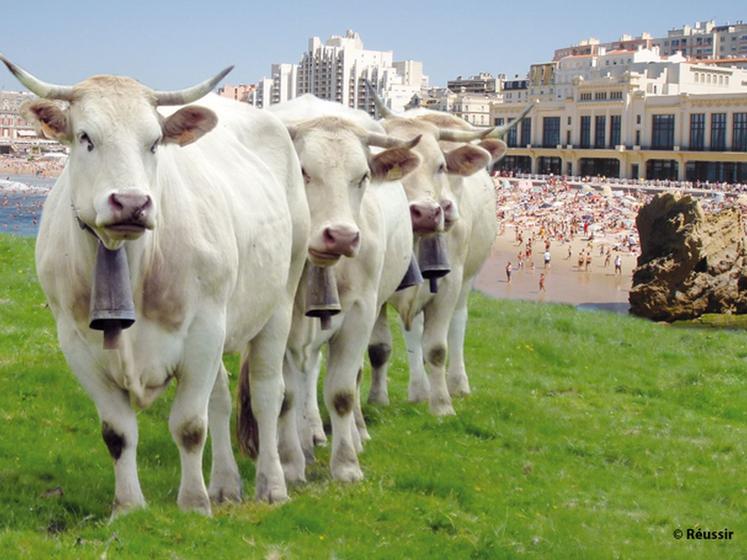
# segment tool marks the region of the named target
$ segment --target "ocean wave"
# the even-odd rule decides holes
[[[36,194],[43,194],[48,193],[51,187],[38,185],[31,185],[21,182],[10,180],[0,179],[0,192],[7,193]]]

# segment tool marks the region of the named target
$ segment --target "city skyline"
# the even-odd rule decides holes
[[[96,73],[129,75],[157,89],[184,87],[232,63],[237,66],[225,83],[254,83],[266,74],[271,64],[280,61],[296,63],[309,37],[317,36],[324,40],[352,28],[360,34],[368,49],[394,51],[396,60],[420,60],[433,85],[445,85],[448,79],[485,72],[524,76],[530,64],[552,60],[553,50],[592,36],[603,41],[613,40],[625,33],[636,35],[646,32],[663,37],[669,29],[696,21],[715,20],[719,25],[746,19],[736,2],[718,2],[705,8],[694,2],[679,3],[676,15],[667,9],[640,2],[627,3],[626,10],[613,18],[588,1],[573,5],[573,11],[557,13],[557,5],[544,1],[500,10],[494,3],[477,2],[459,7],[464,17],[461,22],[452,5],[437,2],[424,11],[381,0],[375,13],[363,13],[353,4],[335,1],[327,4],[323,13],[317,8],[279,3],[256,8],[230,1],[216,2],[208,8],[195,2],[147,4],[143,2],[128,3],[126,8],[87,2],[76,3],[77,11],[60,12],[53,2],[44,1],[4,8],[0,52],[50,82],[73,83]],[[9,73],[0,78],[0,89],[21,89]],[[499,32],[503,36],[497,42],[493,36]]]

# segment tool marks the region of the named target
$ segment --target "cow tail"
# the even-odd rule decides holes
[[[256,460],[259,450],[259,432],[258,425],[251,406],[251,398],[249,361],[246,357],[242,362],[239,379],[238,398],[237,429],[237,435],[241,452]]]

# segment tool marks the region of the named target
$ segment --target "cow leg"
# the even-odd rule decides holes
[[[370,438],[362,411],[360,395],[362,377],[363,373],[363,368],[361,364],[356,379],[356,385],[354,409],[354,413],[355,427],[359,436],[358,438],[361,445],[359,452],[362,450],[362,443],[370,440]]]
[[[114,461],[115,481],[115,490],[112,516],[116,516],[136,508],[145,507],[146,503],[139,484],[136,453],[138,441],[137,419],[129,401],[128,393],[110,382],[103,372],[88,359],[89,351],[81,342],[77,335],[66,336],[67,329],[59,328],[60,345],[65,352],[69,366],[94,402],[101,422],[101,433],[110,455]]]
[[[461,290],[455,311],[449,326],[448,339],[449,357],[447,375],[447,386],[451,397],[467,395],[471,392],[464,361],[464,345],[468,314],[468,299],[472,284],[471,280],[464,283]]]
[[[359,466],[353,434],[355,427],[353,411],[357,376],[375,319],[375,306],[370,306],[370,312],[365,304],[356,305],[346,313],[345,320],[340,329],[329,342],[328,370],[324,382],[324,399],[330,415],[332,427],[332,445],[330,465],[333,478],[344,482],[353,482],[363,479],[363,474]]]
[[[241,478],[231,445],[230,422],[232,409],[230,392],[228,385],[228,374],[222,362],[209,400],[208,415],[209,431],[211,439],[212,459],[210,482],[208,493],[211,499],[218,503],[226,501],[241,502],[242,487]]]
[[[406,343],[409,368],[410,374],[408,388],[408,402],[423,402],[428,400],[430,392],[430,386],[424,366],[422,341],[423,333],[423,312],[416,315],[412,322],[410,330],[404,329],[404,335]]]
[[[327,439],[324,429],[318,404],[317,389],[321,366],[321,348],[312,351],[307,362],[308,366],[303,373],[302,380],[304,391],[303,416],[299,418],[301,422],[300,428],[301,442],[307,461],[314,462],[314,447],[326,443]]]
[[[422,346],[425,357],[425,363],[430,385],[430,391],[429,406],[431,413],[437,416],[455,415],[446,383],[447,343],[447,335],[450,321],[453,314],[455,301],[458,294],[455,289],[450,290],[444,285],[438,295],[425,306],[424,313],[423,342]]]
[[[215,386],[221,364],[224,333],[216,327],[216,321],[205,321],[205,325],[195,325],[190,329],[193,334],[185,345],[184,359],[177,375],[178,383],[169,419],[169,427],[173,438],[179,450],[181,466],[181,480],[177,499],[177,503],[182,510],[193,511],[207,515],[211,514],[210,502],[202,471],[203,452],[206,440],[208,423],[208,405]]]
[[[279,440],[279,454],[285,477],[286,483],[299,482],[305,482],[305,459],[299,436],[299,428],[297,418],[303,408],[303,391],[300,391],[300,377],[296,361],[287,350],[283,363],[283,373],[285,388],[284,396],[280,411],[278,422]]]
[[[387,309],[385,304],[381,308],[377,317],[368,350],[369,359],[371,364],[372,376],[371,387],[368,396],[368,403],[373,404],[387,406],[389,404],[387,380],[388,364],[392,348],[392,339],[387,317]]]
[[[284,396],[283,361],[290,328],[291,315],[289,306],[284,306],[275,313],[262,330],[252,341],[250,350],[246,358],[249,362],[249,379],[252,398],[251,405],[259,433],[259,450],[256,469],[256,499],[272,503],[288,500],[288,494],[278,449],[278,421]]]

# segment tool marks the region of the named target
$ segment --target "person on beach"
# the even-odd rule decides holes
[[[548,249],[546,250],[543,257],[544,259],[544,266],[545,270],[550,268],[551,254]]]
[[[585,262],[585,272],[589,272],[591,266],[592,260],[592,255],[590,250],[586,255]]]
[[[606,253],[604,262],[604,266],[605,270],[609,266],[611,259],[611,251],[608,249]]]
[[[570,260],[572,257],[572,247],[570,244],[568,248],[568,252],[567,259],[565,260]]]
[[[615,268],[615,275],[622,275],[622,260],[620,254],[617,254],[615,258],[614,264]]]
[[[507,279],[507,284],[511,284],[512,265],[510,261],[509,261],[505,267],[505,271]]]
[[[545,292],[545,274],[541,272],[539,279],[539,291],[541,292]]]

